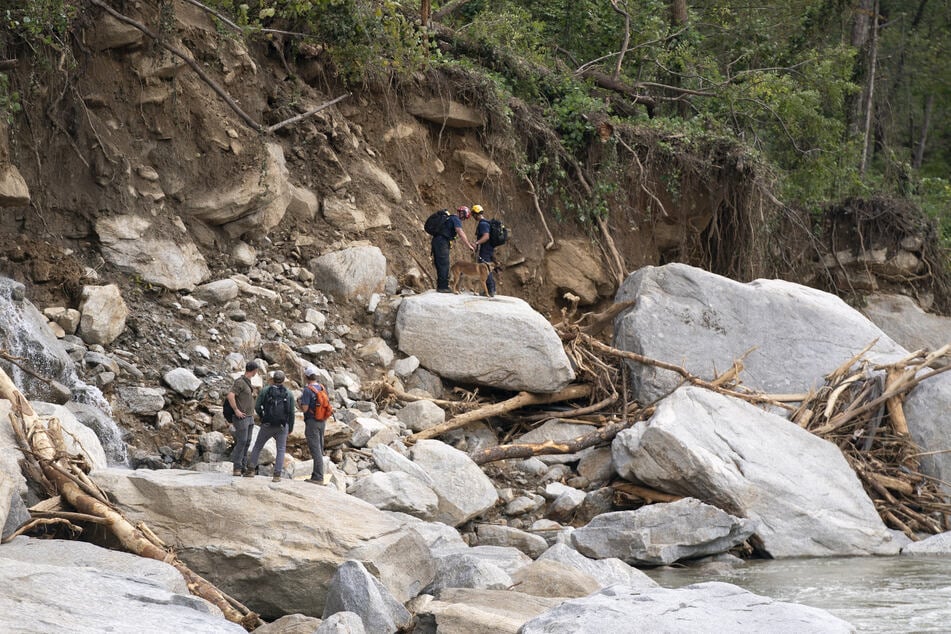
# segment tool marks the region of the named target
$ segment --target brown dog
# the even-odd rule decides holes
[[[489,273],[500,269],[495,263],[479,263],[468,261],[457,261],[451,265],[452,287],[453,292],[458,293],[459,291],[458,287],[461,280],[466,277],[477,278],[481,281],[483,292],[487,297],[489,294],[486,283]],[[500,281],[496,279],[497,285]]]

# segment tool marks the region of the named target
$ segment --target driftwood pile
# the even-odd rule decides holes
[[[60,422],[55,418],[41,419],[4,371],[0,368],[0,397],[11,402],[10,422],[24,457],[20,467],[29,482],[45,499],[30,509],[31,520],[8,537],[6,541],[25,533],[66,538],[74,538],[85,531],[95,533],[93,541],[109,547],[117,543],[127,552],[169,563],[182,574],[191,593],[204,599],[218,607],[227,619],[240,624],[250,631],[263,624],[259,616],[191,570],[143,523],[133,524],[109,501],[106,495],[88,476],[90,468],[85,456],[69,454]]]
[[[919,350],[890,365],[873,365],[862,357],[874,343],[828,375],[824,386],[804,399],[790,418],[802,427],[838,446],[858,476],[886,525],[916,539],[916,533],[935,534],[949,530],[950,502],[941,489],[941,483],[920,472],[920,458],[924,456],[911,438],[903,411],[903,397],[917,384],[940,373],[951,369],[951,365],[934,368],[941,358],[951,358],[951,344],[929,354]]]

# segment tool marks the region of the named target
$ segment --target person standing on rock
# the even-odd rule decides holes
[[[284,371],[276,370],[271,377],[272,383],[261,391],[255,403],[254,410],[258,414],[261,426],[251,452],[249,462],[243,473],[244,477],[253,477],[256,473],[260,454],[266,442],[275,437],[276,449],[276,459],[272,478],[272,482],[280,482],[286,451],[287,437],[293,428],[295,411],[293,396],[284,385],[285,375]]]
[[[234,476],[241,476],[248,463],[247,460],[251,437],[251,430],[253,426],[253,418],[254,396],[251,381],[258,369],[256,362],[252,361],[246,364],[244,375],[236,379],[227,397],[235,413],[233,421],[235,444],[231,456]]]
[[[319,485],[324,485],[324,466],[323,462],[324,438],[326,427],[326,421],[332,411],[325,387],[318,382],[318,370],[311,366],[304,371],[307,383],[298,402],[300,409],[304,412],[305,434],[307,444],[313,459],[313,468],[311,476],[307,481]]]
[[[448,215],[443,227],[443,231],[433,235],[431,242],[431,249],[437,276],[437,293],[451,293],[450,284],[450,250],[453,242],[457,237],[461,238],[468,248],[474,252],[475,246],[470,242],[463,229],[462,221],[470,218],[470,209],[465,206],[459,206],[455,215]]]
[[[494,297],[496,292],[496,284],[491,264],[494,258],[494,251],[495,247],[490,243],[490,233],[491,229],[490,222],[484,218],[482,205],[476,204],[471,209],[472,214],[477,223],[476,234],[476,243],[475,241],[477,260],[480,263],[485,263],[489,265],[486,281],[486,287],[489,297]]]

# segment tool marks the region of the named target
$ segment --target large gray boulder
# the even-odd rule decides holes
[[[585,596],[600,589],[601,585],[595,578],[569,565],[551,559],[535,561],[516,571],[512,576],[513,587],[526,594],[543,597],[568,597],[573,598]]]
[[[431,519],[453,526],[458,526],[492,508],[498,500],[498,494],[492,482],[475,462],[466,454],[437,440],[421,440],[414,445],[411,452],[413,462],[424,470],[432,482],[431,487],[438,499],[438,508]]]
[[[951,452],[946,451],[951,445],[951,425],[948,425],[948,414],[951,410],[951,372],[945,372],[918,384],[905,399],[904,411],[912,437],[924,454],[919,457],[922,472],[935,478],[942,486],[946,494],[951,495],[951,474]]]
[[[584,631],[618,634],[638,634],[642,632],[689,633],[748,632],[767,632],[771,634],[834,633],[849,634],[855,630],[850,624],[820,609],[775,600],[749,592],[734,585],[717,582],[707,582],[676,589],[656,588],[634,588],[616,585],[586,597],[567,601],[525,623],[518,634],[575,634],[582,622]]]
[[[233,596],[245,598],[248,606],[268,619],[293,612],[322,617],[328,584],[340,564],[351,559],[361,561],[377,574],[389,591],[403,602],[409,598],[405,593],[415,588],[417,592],[433,580],[433,566],[428,547],[417,532],[402,529],[402,524],[361,500],[339,493],[331,487],[317,487],[302,481],[283,481],[272,485],[269,478],[234,478],[226,474],[168,470],[159,471],[106,469],[92,472],[93,480],[117,500],[119,508],[132,522],[143,521],[166,543],[172,546],[190,567]]]
[[[437,594],[445,588],[458,588],[491,589],[501,590],[510,587],[513,581],[509,574],[493,563],[470,553],[468,548],[456,551],[450,551],[435,555],[436,573],[433,582],[424,590],[430,594]]]
[[[10,633],[127,631],[148,634],[164,634],[171,631],[204,634],[240,634],[245,631],[240,625],[227,621],[216,607],[190,594],[180,573],[169,564],[76,541],[40,540],[18,537],[8,544],[0,545],[0,584],[5,589],[0,595],[0,630]]]
[[[560,339],[549,322],[521,299],[505,296],[489,298],[428,292],[417,296],[404,298],[397,314],[395,332],[401,352],[416,356],[424,367],[444,378],[463,383],[484,385],[500,389],[546,393],[556,392],[570,383],[575,376]],[[487,342],[485,346],[473,346],[474,341]]]
[[[838,448],[788,421],[742,401],[700,388],[684,386],[660,402],[652,418],[619,433],[612,444],[615,467],[621,476],[670,493],[694,497],[734,515],[757,520],[756,537],[760,547],[774,557],[897,554],[900,545],[883,524],[872,503]]]
[[[942,533],[930,536],[917,542],[912,542],[903,547],[901,554],[904,555],[931,556],[946,556],[951,555],[951,532],[944,532]]]
[[[358,615],[367,630],[374,633],[389,634],[404,630],[411,622],[412,616],[399,601],[394,598],[382,584],[366,570],[363,564],[357,561],[346,561],[338,568],[329,586],[327,600],[323,614],[324,619],[341,612],[351,612]]]
[[[293,198],[289,174],[281,145],[275,142],[268,142],[252,148],[256,155],[248,160],[258,160],[262,167],[250,179],[245,172],[236,172],[228,179],[204,179],[200,182],[175,184],[179,190],[188,187],[188,195],[182,196],[184,210],[188,215],[215,226],[220,226],[232,239],[246,234],[258,236],[265,234],[280,223]],[[169,191],[173,195],[179,192]]]
[[[879,294],[868,297],[865,305],[861,310],[876,326],[880,328],[891,338],[907,350],[917,350],[922,348],[933,351],[951,342],[951,318],[928,313],[921,309],[912,298],[902,295]]]
[[[570,536],[571,543],[581,554],[594,558],[617,558],[631,565],[668,565],[681,560],[692,559],[725,552],[742,543],[753,534],[755,522],[732,516],[715,507],[692,498],[684,498],[674,502],[647,505],[638,509],[604,513],[596,516],[588,524],[577,529]]]
[[[179,225],[172,236],[158,231],[151,219],[133,215],[120,215],[100,218],[96,222],[96,229],[101,245],[103,256],[120,270],[135,274],[147,282],[172,290],[190,290],[210,275],[210,270],[196,245],[192,242],[184,225]]]
[[[355,246],[322,255],[311,262],[310,268],[315,277],[314,282],[315,287],[332,296],[339,302],[354,298],[359,295],[368,300],[371,294],[382,290],[386,273],[386,259],[378,247],[372,246]]]
[[[684,367],[688,372],[706,379],[726,370],[746,353],[741,379],[746,386],[769,393],[800,393],[822,384],[823,377],[877,339],[868,356],[872,361],[887,361],[903,357],[907,352],[859,313],[834,295],[781,280],[759,280],[744,284],[683,264],[671,264],[660,267],[646,267],[630,275],[618,290],[616,302],[635,300],[634,306],[616,319],[614,343],[617,348]],[[651,402],[674,390],[683,379],[679,374],[645,364],[629,363],[637,401]]]
[[[438,508],[438,498],[431,488],[419,479],[401,471],[385,472],[372,472],[367,476],[360,478],[349,487],[348,493],[369,503],[381,510],[404,512],[426,520],[433,519]]]

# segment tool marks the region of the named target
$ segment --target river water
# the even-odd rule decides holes
[[[892,557],[866,557],[766,560],[751,560],[742,565],[731,567],[716,564],[691,568],[662,568],[646,571],[648,575],[664,587],[673,588],[704,581],[721,581],[734,584],[756,594],[780,600],[821,608],[851,623],[858,632],[892,633],[951,632],[951,557],[896,556]]]

